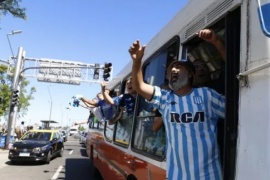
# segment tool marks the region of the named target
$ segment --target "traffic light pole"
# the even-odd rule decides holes
[[[23,49],[21,46],[18,51],[17,60],[14,73],[12,89],[12,94],[11,94],[9,111],[8,122],[8,126],[6,138],[5,145],[5,149],[8,149],[11,137],[12,135],[14,138],[15,124],[18,108],[18,105],[13,105],[12,100],[13,95],[15,90],[20,90],[19,83],[20,85],[20,72],[22,67],[24,55]]]

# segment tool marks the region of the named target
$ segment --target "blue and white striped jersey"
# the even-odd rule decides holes
[[[224,119],[225,113],[225,97],[219,94],[211,88],[194,88],[190,94],[184,96],[176,95],[173,91],[163,90],[155,86],[155,91],[151,103],[160,110],[166,130],[167,149],[166,153],[167,169],[167,178],[170,180],[175,179],[180,180],[196,180],[201,179],[214,180],[218,180],[222,179],[222,174],[219,148],[217,142],[217,122],[220,118]]]

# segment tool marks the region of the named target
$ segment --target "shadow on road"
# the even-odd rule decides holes
[[[102,180],[102,179],[100,175],[91,164],[91,160],[89,159],[66,159],[66,170],[65,179],[68,180],[80,179],[81,180],[90,180],[88,179],[95,180]]]
[[[81,156],[86,157],[87,157],[86,149],[80,149]]]

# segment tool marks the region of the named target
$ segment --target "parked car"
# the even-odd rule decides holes
[[[57,156],[61,157],[63,156],[64,146],[63,140],[58,130],[31,130],[27,132],[26,132],[21,139],[15,142],[10,149],[8,158],[12,161],[10,162],[13,163],[17,161],[43,161],[48,164],[50,163],[52,157],[56,157]]]
[[[65,130],[60,130],[60,132],[62,135],[63,141],[66,142],[67,140],[67,134]]]
[[[87,132],[83,132],[85,133],[82,133],[80,140],[80,144],[84,147],[86,147],[86,137],[88,133]]]

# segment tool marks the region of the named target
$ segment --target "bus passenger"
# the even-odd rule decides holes
[[[201,30],[197,33],[198,37],[209,43],[211,43],[218,51],[221,56],[221,68],[220,70],[217,78],[213,78],[212,79],[210,70],[205,61],[200,59],[196,59],[193,63],[195,67],[196,71],[195,77],[195,81],[194,85],[199,87],[203,87],[203,86],[211,88],[223,95],[225,95],[225,50],[224,46],[222,42],[215,32],[211,29],[204,29],[202,30]],[[224,121],[225,120],[221,119],[218,121],[217,128],[217,136],[218,142],[220,149],[220,154],[223,155],[224,143]],[[223,163],[223,159],[221,159],[222,165]]]
[[[221,66],[221,71],[217,79],[212,79],[211,77],[211,73],[205,61],[201,59],[195,59],[193,62],[194,65],[196,70],[195,79],[194,85],[200,87],[204,86],[209,87],[215,90],[219,93],[225,95],[225,81],[224,62]],[[221,41],[214,31],[210,29],[202,29],[204,30],[200,30],[197,34],[199,38],[201,38],[207,42],[208,42],[215,46],[215,47],[221,55],[223,62],[225,61],[225,51],[223,43]]]
[[[146,46],[141,46],[137,39],[130,47],[129,52],[133,61],[132,71],[133,85],[134,89],[142,96],[151,102],[163,115],[163,122],[165,127],[167,147],[166,151],[167,171],[167,177],[169,180],[176,179],[222,179],[222,173],[219,150],[217,142],[216,131],[217,122],[219,117],[224,118],[225,114],[225,97],[219,94],[215,90],[208,88],[192,88],[195,71],[193,64],[189,60],[175,61],[171,62],[167,69],[167,75],[169,82],[170,91],[161,89],[158,87],[147,84],[143,81],[142,66],[142,60]]]
[[[130,77],[126,82],[126,89],[127,93],[117,96],[112,98],[108,93],[104,93],[106,89],[106,84],[103,84],[102,89],[103,94],[104,98],[107,102],[108,103],[115,106],[119,106],[119,114],[109,121],[109,124],[113,124],[117,122],[120,118],[125,118],[133,116],[135,103],[135,100],[137,93],[133,88],[132,84],[132,80]]]
[[[77,104],[80,106],[89,110],[89,113],[88,120],[87,120],[80,122],[75,122],[75,125],[78,125],[87,123],[89,128],[94,128],[94,124],[97,123],[97,129],[99,129],[99,125],[101,121],[101,125],[103,125],[102,121],[104,121],[104,118],[100,111],[100,108],[89,104],[85,101],[84,100],[84,105],[80,103],[79,102],[80,97],[82,97],[81,95],[77,95],[77,97],[74,96],[74,101],[77,101]],[[93,98],[95,99],[90,100],[94,102],[98,99]],[[98,121],[94,121],[94,118],[98,119],[96,120]]]
[[[84,97],[81,95],[77,95],[76,94],[75,99],[78,99],[85,103],[86,106],[91,107],[95,107],[95,110],[97,107],[99,111],[102,116],[102,120],[109,120],[115,116],[115,107],[111,105],[106,102],[102,93],[98,93],[97,95],[97,99],[95,99],[89,100]],[[107,90],[103,93],[109,94],[109,90]],[[93,112],[98,119],[100,120],[99,116],[96,115],[95,112]],[[102,88],[102,85],[101,86]]]
[[[223,60],[225,60],[225,48],[221,40],[220,39],[212,29],[202,29],[204,30],[200,30],[197,34],[198,37],[214,45],[215,47],[219,52],[222,57]]]

